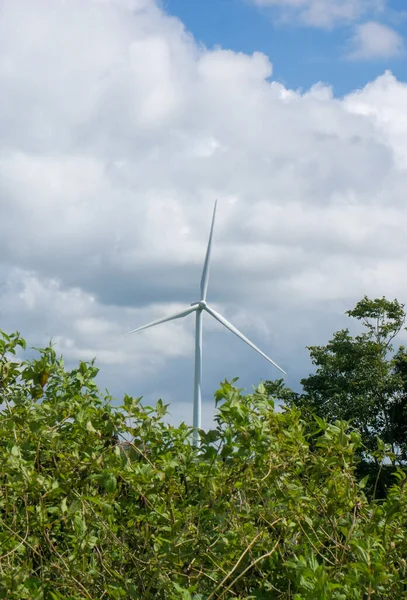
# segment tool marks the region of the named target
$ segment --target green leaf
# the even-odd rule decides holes
[[[106,491],[110,493],[114,492],[116,490],[117,486],[117,480],[114,474],[110,473],[103,479],[103,485]]]
[[[86,428],[88,432],[93,433],[99,435],[100,435],[100,432],[94,428],[91,421],[89,419],[86,424]]]

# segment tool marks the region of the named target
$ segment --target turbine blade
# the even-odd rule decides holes
[[[137,328],[119,336],[120,337],[124,337],[140,331],[146,329],[153,327],[162,323],[182,318],[193,312],[197,310],[197,305],[195,305],[183,310],[170,316],[159,319]]]
[[[277,364],[263,352],[245,336],[235,327],[221,315],[213,309],[207,305],[204,309],[229,330],[251,347],[272,364],[282,372],[285,374],[287,373]]]
[[[207,249],[202,275],[201,282],[201,300],[205,301],[207,293],[209,276],[209,266],[211,253],[212,241],[214,227],[216,210],[217,206],[217,199],[215,202],[212,221]]]

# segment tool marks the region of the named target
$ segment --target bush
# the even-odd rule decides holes
[[[384,502],[367,501],[363,491],[366,480],[358,481],[355,474],[360,436],[343,422],[328,424],[321,419],[305,423],[296,408],[275,413],[273,403],[262,385],[247,396],[226,380],[215,395],[218,408],[215,430],[201,433],[201,448],[191,446],[191,429],[184,424],[176,428],[163,422],[167,407],[159,400],[154,408],[143,406],[140,400],[125,396],[121,407],[112,407],[111,398],[100,395],[94,380],[97,370],[93,363],[80,363],[78,368],[67,372],[51,347],[39,351],[37,359],[20,363],[12,355],[26,344],[17,333],[0,339],[0,391],[2,402],[0,425],[0,598],[61,600],[134,598],[143,599],[329,599],[401,598],[405,596],[407,542],[405,532],[406,516],[405,474],[400,468]]]

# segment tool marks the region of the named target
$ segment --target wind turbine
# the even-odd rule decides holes
[[[211,228],[200,285],[201,298],[199,302],[194,302],[187,308],[173,315],[156,320],[126,333],[122,337],[150,328],[163,323],[185,317],[194,312],[196,313],[195,344],[195,363],[194,386],[193,423],[193,442],[195,446],[199,446],[199,435],[198,431],[201,427],[201,394],[202,372],[202,322],[203,310],[208,313],[267,360],[278,369],[285,374],[287,373],[280,367],[219,313],[209,306],[206,301],[209,276],[209,269],[217,203],[216,201],[214,207]]]

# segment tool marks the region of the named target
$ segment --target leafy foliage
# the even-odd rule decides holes
[[[347,315],[360,321],[365,329],[362,333],[352,336],[348,329],[336,332],[326,346],[313,346],[309,348],[312,361],[317,371],[301,381],[305,393],[297,394],[285,388],[281,382],[267,382],[268,391],[289,404],[299,406],[332,422],[338,419],[349,421],[361,431],[364,443],[371,452],[377,447],[377,436],[391,446],[392,452],[402,460],[407,459],[407,351],[402,345],[395,352],[391,343],[404,326],[406,316],[403,305],[396,300],[390,301],[384,298],[371,300],[365,297],[351,310],[347,311]]]
[[[0,430],[0,598],[45,600],[114,599],[120,598],[206,600],[237,598],[312,600],[327,599],[404,598],[407,580],[405,521],[407,514],[404,471],[399,469],[385,502],[369,502],[362,491],[366,482],[354,477],[362,438],[342,421],[330,424],[319,418],[307,423],[297,408],[277,412],[263,384],[247,395],[226,380],[215,395],[218,408],[215,429],[201,433],[201,448],[191,446],[191,429],[183,424],[175,429],[163,421],[167,408],[160,400],[154,408],[143,406],[140,400],[125,396],[121,407],[113,407],[110,396],[101,396],[94,380],[97,370],[93,363],[83,363],[68,372],[51,347],[41,350],[34,360],[21,363],[14,357],[17,350],[26,346],[20,335],[3,336],[0,347],[1,418]],[[384,445],[377,460],[387,460]]]

